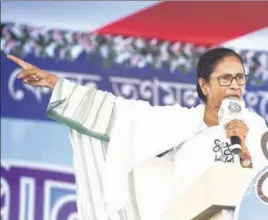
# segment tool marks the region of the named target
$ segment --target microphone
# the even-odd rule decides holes
[[[223,126],[236,119],[242,119],[242,113],[245,108],[245,104],[244,101],[240,100],[239,99],[238,97],[234,96],[229,96],[223,100],[220,108],[218,114],[219,119],[219,123]],[[241,139],[237,136],[234,136],[230,137],[230,143],[231,143],[229,148],[233,154],[240,154],[241,152]]]

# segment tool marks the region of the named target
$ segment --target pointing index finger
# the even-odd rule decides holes
[[[30,64],[12,55],[7,55],[7,58],[14,62],[20,66],[25,69],[29,69],[33,67],[34,66]]]

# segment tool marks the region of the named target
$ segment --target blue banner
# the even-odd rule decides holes
[[[58,60],[47,58],[38,58],[32,54],[22,58],[26,61],[46,70],[68,79],[72,80],[77,83],[85,85],[92,84],[98,88],[104,90],[109,91],[116,95],[131,99],[139,99],[148,101],[153,105],[168,105],[176,103],[189,107],[194,106],[200,103],[195,90],[196,80],[197,82],[195,70],[185,73],[178,71],[171,73],[168,68],[154,69],[151,67],[136,68],[112,63],[106,68],[102,59],[97,57],[91,60],[82,55],[76,61]],[[46,106],[50,96],[50,91],[45,88],[34,88],[24,84],[19,80],[16,77],[21,70],[17,65],[8,60],[2,52],[1,57],[2,90],[1,97],[2,101],[1,112],[1,117],[10,117],[34,119],[48,120],[45,115]],[[247,87],[247,92],[245,96],[246,106],[255,111],[263,117],[268,123],[268,87],[266,83],[259,85],[252,85],[249,83]]]

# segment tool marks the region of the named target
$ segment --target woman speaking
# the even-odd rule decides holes
[[[226,48],[215,48],[208,51],[201,56],[197,66],[197,92],[203,103],[194,108],[184,108],[177,104],[170,106],[152,106],[148,103],[143,101],[126,100],[107,92],[75,84],[67,80],[53,75],[11,55],[7,57],[22,67],[22,71],[18,77],[25,83],[34,86],[52,88],[52,94],[47,109],[47,116],[70,127],[70,135],[74,156],[74,166],[76,178],[78,212],[81,220],[87,220],[91,219],[102,220],[110,219],[145,220],[159,219],[159,217],[173,197],[183,192],[213,163],[231,163],[235,165],[258,170],[268,163],[260,148],[261,136],[267,129],[265,122],[262,117],[243,108],[243,117],[221,124],[219,120],[219,111],[224,100],[231,97],[242,102],[247,78],[241,57],[235,52]],[[238,155],[231,150],[230,137],[237,137],[241,147]]]

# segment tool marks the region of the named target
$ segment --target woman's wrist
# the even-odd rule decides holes
[[[252,168],[253,167],[252,160],[251,158],[244,159],[240,158],[240,162],[242,167],[245,168]]]
[[[247,148],[245,147],[247,146],[242,146],[242,150],[240,156],[240,162],[242,167],[247,168],[252,168],[252,161],[251,156]]]
[[[51,74],[50,74],[47,80],[47,85],[45,85],[49,88],[54,89],[59,79],[59,77],[55,75]]]

